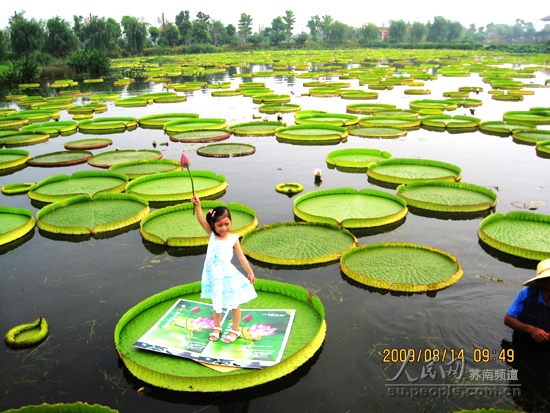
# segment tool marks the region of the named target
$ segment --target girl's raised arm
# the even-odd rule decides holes
[[[203,227],[208,234],[209,236],[213,233],[211,227],[206,220],[203,213],[199,197],[195,194],[194,194],[191,199],[192,203],[194,204],[197,218],[202,227]]]

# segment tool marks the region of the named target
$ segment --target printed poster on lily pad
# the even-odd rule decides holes
[[[209,341],[209,336],[213,329],[214,325],[212,305],[183,299],[179,299],[147,333],[134,343],[134,347],[190,359],[203,363],[230,367],[259,369],[277,364],[281,361],[292,326],[296,310],[270,310],[266,309],[242,310],[242,318],[239,328],[241,335],[233,344],[223,343],[222,339],[227,336],[232,328],[232,311],[225,311],[222,315],[222,329],[224,333],[217,342]]]

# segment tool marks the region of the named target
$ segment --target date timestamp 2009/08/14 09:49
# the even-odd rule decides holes
[[[444,362],[448,356],[450,361],[455,359],[464,360],[465,349],[432,349],[428,348],[412,349],[383,349],[382,353],[383,357],[382,361],[385,363],[396,362],[404,362],[407,360],[410,362],[426,362],[432,360],[436,362]],[[487,363],[491,361],[514,362],[514,349],[502,349],[496,350],[475,348],[472,353],[472,358],[475,363]]]

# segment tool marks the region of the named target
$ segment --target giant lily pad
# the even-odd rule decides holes
[[[450,212],[472,212],[485,210],[496,206],[496,194],[492,191],[486,188],[466,183],[435,181],[427,181],[425,182],[414,182],[407,185],[402,185],[397,188],[398,196],[406,200],[407,204],[413,207],[435,211]]]
[[[546,154],[550,154],[550,140],[546,140],[546,141],[537,142],[536,144],[536,148],[538,152]]]
[[[86,403],[79,402],[67,404],[63,403],[35,405],[24,406],[18,409],[14,409],[8,410],[2,413],[118,413],[118,410],[114,410],[108,407],[99,405],[99,404],[90,405]]]
[[[33,145],[39,143],[44,142],[48,140],[50,135],[46,133],[40,132],[31,132],[24,131],[20,132],[16,132],[0,135],[0,145],[13,146],[22,146]]]
[[[156,210],[142,221],[140,231],[143,237],[151,242],[158,244],[177,247],[183,247],[207,245],[209,241],[209,237],[196,218],[193,213],[194,209],[194,205],[190,203],[185,203]],[[258,225],[255,212],[251,209],[243,205],[236,203],[231,203],[226,207],[230,210],[232,219],[232,233],[242,236],[251,231]],[[204,213],[213,208],[220,206],[225,206],[224,202],[216,201],[202,201],[201,206]]]
[[[167,159],[150,159],[148,160],[140,160],[136,161],[119,163],[114,165],[109,168],[110,171],[120,173],[126,175],[129,179],[133,179],[147,175],[183,170],[180,162],[174,161]]]
[[[164,125],[164,129],[169,133],[173,133],[182,132],[188,131],[196,129],[223,129],[227,127],[227,123],[224,119],[212,118],[205,118],[201,119],[188,119],[176,120],[169,122]]]
[[[174,134],[170,136],[170,140],[176,142],[188,142],[190,143],[195,142],[199,143],[208,142],[213,142],[227,139],[232,135],[226,130],[202,130],[191,130],[184,132]]]
[[[479,126],[481,119],[468,116],[455,115],[457,116],[445,115],[429,115],[422,118],[422,125],[432,126],[433,127],[453,129],[454,128],[470,128]]]
[[[29,152],[23,150],[11,149],[2,149],[0,152],[0,170],[12,168],[25,164],[28,159],[30,159]]]
[[[145,127],[158,129],[162,129],[166,123],[171,122],[176,120],[189,119],[195,119],[199,117],[199,114],[187,113],[169,113],[167,114],[160,114],[145,116],[138,119],[139,124],[141,127]]]
[[[33,346],[43,341],[46,337],[48,333],[48,325],[44,317],[40,316],[38,319],[31,323],[20,325],[9,330],[5,337],[5,341],[8,346],[13,349],[26,348]]]
[[[0,245],[3,245],[22,237],[33,229],[35,225],[35,220],[31,212],[26,209],[13,208],[0,206]]]
[[[273,114],[278,112],[282,113],[295,112],[301,110],[301,106],[297,104],[282,103],[284,104],[269,104],[263,105],[259,107],[259,111],[263,113]]]
[[[386,126],[386,127],[381,126],[363,127],[359,126],[359,127],[349,129],[349,134],[354,136],[358,136],[370,138],[396,138],[407,135],[407,130],[403,128]]]
[[[281,362],[273,366],[262,369],[242,369],[226,372],[222,374],[191,360],[133,348],[134,343],[148,331],[174,304],[180,298],[195,301],[205,302],[200,296],[201,286],[200,282],[178,286],[158,294],[138,304],[122,316],[115,329],[115,344],[119,354],[129,371],[138,378],[154,385],[178,391],[199,392],[218,392],[231,391],[260,385],[284,376],[297,369],[316,353],[322,344],[326,333],[326,325],[324,319],[324,308],[317,296],[309,297],[308,291],[301,287],[269,280],[257,279],[254,286],[258,295],[256,299],[241,306],[243,310],[260,308],[279,309],[295,309],[296,313],[292,328]]]
[[[270,135],[274,135],[277,129],[282,127],[286,127],[285,123],[277,121],[259,121],[257,122],[249,122],[237,124],[229,126],[227,130],[237,135],[252,135],[257,136]]]
[[[49,167],[54,166],[65,166],[78,164],[86,162],[93,154],[88,151],[59,151],[61,152],[56,152],[39,155],[27,161],[27,164],[33,166]]]
[[[26,193],[36,184],[34,183],[26,183],[22,182],[24,183],[13,183],[5,185],[1,188],[1,192],[7,195],[12,195]]]
[[[362,228],[380,226],[396,222],[405,217],[408,211],[406,202],[394,195],[379,190],[365,189],[358,191],[353,188],[340,188],[336,189],[313,191],[299,196],[294,202],[294,214],[305,221],[325,223],[339,225],[348,228]]]
[[[541,261],[550,257],[550,216],[522,211],[512,211],[505,215],[500,212],[489,216],[482,221],[478,233],[479,238],[488,245],[503,252],[528,259]]]
[[[351,104],[347,105],[347,112],[351,113],[364,114],[372,114],[382,110],[396,109],[396,105],[388,104],[383,104],[361,103]]]
[[[288,265],[304,265],[328,262],[338,259],[345,252],[357,245],[357,240],[354,235],[345,229],[338,226],[319,222],[305,223],[288,222],[266,225],[245,235],[242,241],[242,249],[245,254],[259,261],[275,264]]]
[[[133,194],[148,200],[160,202],[189,200],[192,196],[192,186],[188,171],[177,171],[146,176],[138,178],[128,184],[126,192]],[[193,170],[191,174],[193,178],[195,192],[200,198],[204,197],[214,195],[223,191],[227,186],[224,175],[217,175],[213,172],[209,171],[197,171]]]
[[[32,199],[41,202],[50,203],[59,201],[79,195],[86,194],[93,197],[102,192],[111,192],[118,193],[124,191],[127,183],[128,179],[125,175],[106,171],[79,171],[70,176],[63,174],[54,175],[36,184],[27,195]]]
[[[329,153],[326,160],[327,164],[337,166],[335,167],[358,168],[366,168],[370,163],[392,158],[391,154],[387,152],[374,149],[368,149],[355,148],[351,149],[346,149],[334,151]]]
[[[528,129],[530,130],[517,130],[512,133],[514,140],[527,143],[534,144],[550,139],[550,130]]]
[[[58,121],[54,122],[46,122],[42,124],[34,124],[25,126],[21,129],[24,131],[28,131],[41,132],[49,134],[50,136],[54,136],[58,134],[67,132],[76,131],[77,127],[77,123],[74,121]]]
[[[204,156],[211,157],[232,157],[252,155],[257,149],[252,145],[240,143],[222,143],[220,144],[213,144],[201,147],[197,149],[197,154]]]
[[[376,116],[372,116],[364,117],[359,120],[359,125],[365,127],[378,127],[391,126],[401,128],[414,128],[421,125],[421,120],[419,119],[409,117],[389,116]]]
[[[112,140],[105,138],[96,138],[92,139],[86,139],[68,142],[64,144],[65,149],[73,150],[77,150],[94,149],[106,147],[112,144]]]
[[[479,127],[482,132],[491,132],[504,135],[508,135],[512,133],[517,130],[521,130],[532,129],[536,127],[531,124],[525,122],[507,121],[488,121],[486,122],[481,122]]]
[[[503,114],[503,120],[508,121],[522,121],[530,123],[535,125],[550,124],[550,113],[542,111],[510,111]]]
[[[106,117],[90,120],[85,120],[78,123],[79,130],[86,131],[110,130],[117,129],[129,129],[133,128],[137,126],[137,121],[135,118],[127,117]]]
[[[301,125],[317,125],[346,126],[353,125],[358,123],[358,117],[354,115],[341,114],[323,113],[315,113],[317,114],[303,115],[297,115],[295,120],[296,124]]]
[[[327,125],[294,125],[284,128],[279,128],[275,134],[279,138],[290,141],[303,141],[307,142],[309,141],[313,142],[318,141],[339,141],[348,136],[348,130],[343,127]]]
[[[438,290],[446,287],[458,281],[463,276],[463,271],[456,258],[442,251],[424,246],[402,243],[382,243],[378,244],[369,244],[352,250],[344,255],[341,260],[341,269],[347,276],[360,283],[373,287],[395,291],[418,292]]]
[[[402,184],[407,184],[413,182],[433,180],[438,180],[450,182],[458,182],[461,178],[461,169],[457,166],[450,164],[437,161],[417,159],[393,158],[393,159],[381,161],[376,164],[371,166],[367,172],[368,176],[379,181]]]
[[[74,235],[90,234],[110,231],[126,227],[140,221],[149,213],[150,209],[147,201],[133,195],[104,193],[92,198],[88,195],[80,195],[48,205],[40,210],[37,214],[37,226],[41,229],[49,232]]]
[[[71,114],[86,114],[101,113],[107,111],[108,107],[106,104],[94,103],[90,103],[85,105],[79,106],[72,106],[72,107],[68,109],[68,113]]]
[[[93,166],[107,168],[116,164],[141,160],[158,159],[162,159],[162,153],[157,150],[117,150],[100,153],[88,159],[88,163]]]

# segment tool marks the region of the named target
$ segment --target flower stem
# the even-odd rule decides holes
[[[192,179],[191,173],[189,169],[189,167],[187,167],[188,173],[189,171],[189,176],[191,181],[192,187],[192,194],[195,195],[194,186],[193,177]],[[193,206],[193,215],[195,215],[195,209]]]

